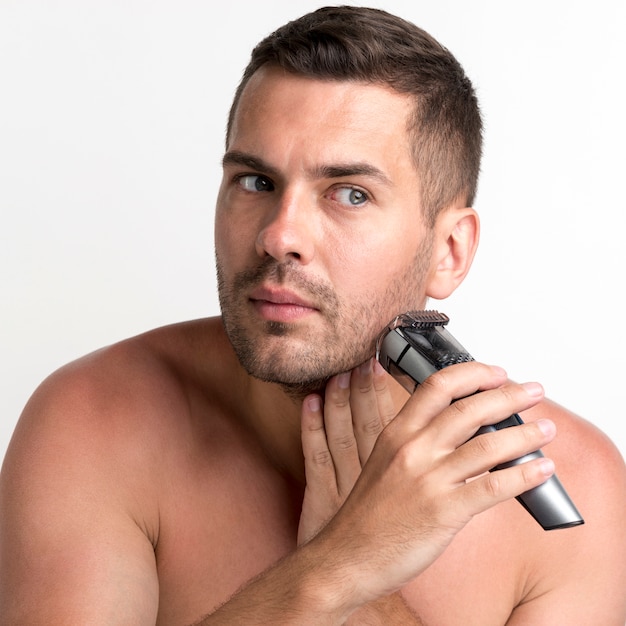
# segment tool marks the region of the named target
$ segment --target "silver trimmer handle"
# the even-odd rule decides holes
[[[444,327],[450,319],[445,315],[436,311],[414,311],[398,316],[380,335],[377,344],[376,357],[385,369],[399,381],[410,393],[431,374],[455,363],[473,361],[472,357]],[[577,526],[585,522],[555,474],[544,483],[518,496],[517,499],[539,524],[546,530]],[[481,427],[474,436],[523,424],[519,415],[515,414],[495,424]],[[544,456],[540,450],[494,467],[493,471],[520,464]]]

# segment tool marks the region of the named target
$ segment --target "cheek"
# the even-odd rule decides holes
[[[385,289],[389,282],[406,272],[413,264],[419,244],[417,236],[408,237],[404,234],[392,234],[393,229],[383,224],[376,232],[371,232],[366,235],[348,237],[342,241],[335,241],[325,247],[333,255],[337,278],[348,292],[370,293],[374,294]],[[332,241],[329,237],[326,242]]]
[[[228,236],[228,230],[226,227],[227,214],[226,203],[224,195],[223,184],[219,191],[216,203],[214,223],[214,236],[216,253],[221,256],[223,248]]]
[[[254,256],[255,248],[255,238],[254,225],[250,219],[240,219],[220,195],[216,206],[214,226],[215,253],[218,260],[225,269],[236,271],[242,268],[250,257]]]
[[[227,269],[231,262],[231,251],[232,247],[230,243],[230,236],[229,229],[224,227],[224,216],[220,215],[219,211],[216,211],[215,225],[214,229],[215,253],[217,260],[222,270]]]

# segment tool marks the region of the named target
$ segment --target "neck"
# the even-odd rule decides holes
[[[278,470],[298,482],[304,484],[304,465],[301,441],[301,411],[302,401],[309,391],[284,388],[277,384],[264,382],[247,375],[247,393],[241,395],[246,398],[247,406],[242,413],[248,427],[253,433],[270,461]]]

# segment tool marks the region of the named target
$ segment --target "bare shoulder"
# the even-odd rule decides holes
[[[5,458],[0,478],[0,602],[7,617],[15,609],[15,623],[35,623],[44,614],[75,622],[101,623],[100,610],[106,607],[109,623],[154,623],[158,606],[158,584],[154,549],[159,537],[159,491],[167,481],[167,462],[195,436],[194,429],[204,427],[193,407],[208,404],[202,396],[224,388],[224,360],[229,354],[222,355],[222,369],[212,367],[224,345],[219,320],[206,320],[163,328],[121,342],[84,357],[56,371],[34,392],[19,420]],[[20,613],[27,604],[34,613],[25,617]]]
[[[468,626],[505,623],[509,626],[551,626],[555,624],[606,624],[612,626],[623,626],[626,618],[626,473],[623,459],[610,439],[591,423],[552,402],[546,401],[522,415],[526,423],[545,416],[557,424],[557,437],[543,452],[555,461],[557,475],[585,519],[585,525],[545,532],[515,500],[503,503],[474,518],[437,561],[405,590],[405,594],[426,622],[450,626],[463,623]]]
[[[557,424],[557,435],[554,441],[544,448],[544,453],[555,461],[557,474],[583,516],[586,524],[575,528],[546,532],[528,545],[530,575],[523,604],[516,610],[516,620],[512,624],[525,623],[548,624],[558,612],[560,623],[602,623],[622,626],[626,618],[626,513],[626,466],[618,449],[604,433],[590,422],[547,400],[524,415],[527,422],[538,417],[548,417]]]
[[[138,459],[146,445],[137,446],[138,441],[154,444],[167,428],[168,421],[180,424],[182,416],[190,414],[192,398],[200,387],[205,395],[221,387],[220,381],[213,381],[213,376],[224,375],[222,369],[210,365],[217,361],[221,346],[220,325],[217,320],[200,320],[157,329],[101,349],[66,365],[50,375],[33,394],[20,417],[9,449],[8,460],[21,451],[25,439],[42,454],[53,448],[57,450],[69,437],[74,451],[84,450],[84,458],[93,462],[94,456],[86,452],[99,447],[101,459],[106,457],[105,450],[123,455],[125,445],[133,446],[127,462]]]
[[[553,458],[557,466],[557,472],[562,481],[568,483],[568,489],[577,494],[582,516],[594,523],[594,510],[599,508],[608,513],[609,511],[626,512],[626,466],[618,449],[608,436],[592,423],[551,401],[545,401],[524,415],[525,420],[529,421],[541,417],[546,417],[554,421],[557,427],[557,435],[553,442],[544,448],[545,454]]]

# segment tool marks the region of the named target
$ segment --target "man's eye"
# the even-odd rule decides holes
[[[237,181],[240,187],[247,191],[253,192],[272,191],[274,190],[274,184],[267,178],[260,175],[243,175],[238,178]]]
[[[365,204],[369,199],[367,193],[357,188],[346,187],[334,190],[332,194],[332,199],[338,202],[352,206],[359,206]]]

